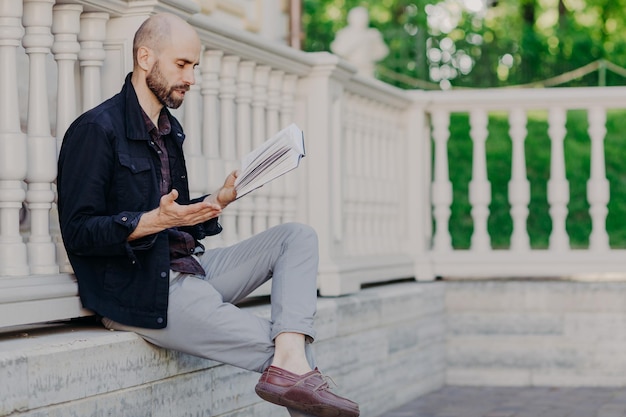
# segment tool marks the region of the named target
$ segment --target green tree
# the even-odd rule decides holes
[[[606,59],[620,66],[626,66],[626,0],[523,0],[491,1],[492,7],[475,10],[462,7],[462,0],[303,0],[304,49],[310,51],[329,51],[335,33],[345,25],[348,11],[357,5],[369,9],[371,26],[380,30],[391,52],[380,64],[377,76],[382,80],[404,87],[425,86],[414,80],[433,82],[443,87],[488,87],[532,83],[550,78],[581,67],[599,59]],[[564,85],[599,85],[601,72],[596,71]],[[624,77],[609,73],[606,79],[607,85],[625,84]]]

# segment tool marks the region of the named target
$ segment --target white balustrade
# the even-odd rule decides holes
[[[196,71],[196,79],[180,111],[186,134],[185,148],[191,193],[194,197],[219,189],[227,173],[239,167],[239,159],[292,121],[304,129],[307,156],[300,168],[233,203],[220,219],[225,232],[203,242],[209,247],[224,246],[283,222],[297,220],[314,225],[320,239],[320,295],[337,295],[358,290],[363,283],[417,276],[421,280],[443,277],[564,276],[580,273],[626,273],[624,250],[610,248],[606,222],[611,197],[604,158],[608,108],[624,109],[625,88],[530,90],[455,90],[443,92],[407,92],[355,74],[353,69],[331,53],[303,53],[224,26],[181,6],[180,13],[196,26],[203,44],[200,67]],[[130,2],[122,9],[116,0],[63,0],[0,0],[0,219],[0,327],[90,314],[80,309],[76,284],[61,241],[54,201],[57,152],[66,130],[78,113],[99,104],[128,66],[131,44],[126,35],[134,32],[142,16],[165,9],[178,11],[177,2]],[[587,195],[592,226],[588,249],[571,249],[566,227],[570,197],[565,165],[566,114],[572,109],[587,111],[591,149]],[[492,189],[487,173],[486,142],[491,111],[508,111],[512,167],[507,192],[513,226],[510,249],[492,250],[488,226]],[[551,151],[548,199],[552,227],[549,249],[531,249],[528,229],[530,186],[526,168],[529,110],[547,111]],[[450,229],[453,194],[448,157],[451,113],[469,113],[473,151],[469,197],[473,227],[470,251],[454,249]],[[20,91],[28,91],[28,110],[20,112]],[[28,56],[28,73],[19,74],[20,58]],[[20,209],[28,208],[28,220],[20,227]],[[47,69],[56,62],[56,80]]]
[[[23,7],[22,0],[8,0],[0,2],[0,56],[0,125],[0,276],[11,275],[26,275],[30,272],[27,257],[27,250],[20,234],[20,210],[25,197],[23,181],[27,174],[28,165],[27,161],[27,140],[20,127],[17,67],[17,49],[21,43],[24,32],[21,22]]]

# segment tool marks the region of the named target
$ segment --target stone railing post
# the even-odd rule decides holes
[[[101,70],[106,56],[103,43],[106,37],[106,24],[109,18],[108,13],[98,12],[82,13],[78,39],[81,47],[79,54],[80,65],[82,70],[81,74],[82,80],[82,110],[86,111],[100,104],[102,100]]]
[[[530,183],[527,177],[526,166],[525,149],[524,145],[527,134],[527,116],[523,108],[513,108],[509,114],[509,123],[510,127],[509,132],[512,143],[512,159],[511,178],[508,184],[508,197],[511,207],[510,211],[513,224],[513,228],[510,246],[513,251],[519,252],[523,251],[526,252],[530,250],[530,240],[527,228],[527,220],[529,212],[530,194]]]
[[[83,9],[81,5],[73,4],[58,4],[53,7],[53,15],[52,32],[54,36],[54,42],[52,49],[58,67],[57,88],[56,130],[57,152],[60,150],[65,132],[77,115],[78,104],[76,99],[75,68],[80,48],[77,37],[80,30],[80,16]],[[56,204],[54,204],[50,213],[51,232],[56,248],[57,263],[60,272],[69,273],[73,272],[62,241]],[[54,188],[56,193],[56,184]]]
[[[470,134],[473,144],[472,171],[472,178],[469,185],[469,199],[472,206],[471,210],[471,214],[474,224],[474,228],[471,240],[471,249],[478,251],[487,251],[491,249],[490,238],[488,230],[489,205],[491,202],[491,185],[488,179],[487,173],[486,150],[486,142],[488,134],[488,113],[483,109],[477,109],[470,112]]]
[[[29,257],[30,272],[37,274],[54,274],[60,272],[57,264],[55,247],[50,234],[50,210],[55,197],[52,184],[56,177],[56,157],[57,153],[56,138],[51,137],[47,91],[46,66],[46,56],[50,53],[54,38],[51,33],[53,0],[24,0],[24,11],[23,22],[26,32],[22,42],[29,59],[28,142],[28,162],[27,177],[28,187],[26,199],[31,216],[30,233],[27,245]]]
[[[236,109],[235,105],[236,89],[237,88],[236,81],[240,57],[231,55],[222,58],[220,74],[220,88],[219,92],[220,108],[220,156],[224,168],[222,173],[214,180],[223,183],[226,175],[239,166],[236,148]],[[233,205],[220,216],[221,222],[224,227],[223,235],[224,243],[228,245],[235,243],[238,239],[236,227],[238,209],[237,205]]]
[[[206,169],[206,161],[202,152],[202,120],[201,101],[202,103],[200,80],[201,80],[200,69],[196,67],[195,72],[195,77],[196,83],[190,87],[190,91],[186,95],[182,108],[183,112],[183,118],[181,121],[185,129],[186,138],[183,144],[187,166],[190,194],[193,199],[206,193],[207,186]]]
[[[569,194],[569,183],[566,177],[566,172],[564,150],[564,141],[566,134],[566,109],[559,107],[554,107],[549,110],[548,117],[549,127],[548,131],[551,141],[551,151],[550,178],[547,185],[548,191],[548,201],[550,205],[549,211],[552,222],[552,230],[549,240],[550,250],[561,252],[569,250],[569,237],[566,230],[566,220],[568,212]]]
[[[0,68],[0,139],[0,276],[7,275],[27,275],[29,271],[26,246],[23,242],[19,228],[20,209],[25,198],[25,192],[23,186],[23,181],[27,173],[27,144],[26,135],[22,133],[20,125],[17,68],[17,49],[20,45],[24,31],[21,24],[23,9],[22,0],[5,0],[0,3]]]
[[[342,252],[342,196],[340,183],[343,158],[341,151],[342,129],[343,123],[342,104],[345,81],[353,75],[353,69],[344,66],[338,57],[330,54],[320,53],[313,56],[316,60],[315,64],[308,76],[301,78],[301,97],[304,102],[306,123],[301,127],[306,133],[307,160],[303,167],[306,171],[306,183],[302,191],[306,193],[306,200],[308,204],[308,223],[316,229],[320,243],[320,258],[319,287],[321,295],[336,295],[356,291],[360,288],[359,284],[342,279],[334,257]]]
[[[254,70],[256,63],[252,61],[244,61],[239,64],[237,83],[237,96],[235,100],[237,109],[237,133],[237,150],[239,157],[248,154],[252,149],[252,112],[251,108],[252,98],[252,83],[254,74]],[[237,227],[240,240],[252,236],[252,220],[254,215],[255,209],[253,197],[249,196],[251,198],[243,198],[237,201],[238,211]]]
[[[252,98],[252,150],[261,145],[266,138],[267,126],[267,106],[268,96],[267,87],[271,68],[266,65],[258,65],[255,69],[252,87],[253,91]],[[254,192],[253,198],[255,208],[252,222],[253,232],[255,234],[267,229],[269,208],[268,193],[269,187],[262,187]]]
[[[589,211],[592,222],[592,229],[589,240],[589,248],[593,251],[605,252],[610,250],[609,237],[606,227],[606,220],[608,213],[608,204],[610,200],[610,185],[606,175],[606,171],[604,141],[607,131],[606,126],[606,109],[598,106],[589,109],[588,114],[589,126],[588,130],[591,142],[591,159],[590,163],[591,167],[590,177],[587,183],[587,198],[590,205]]]
[[[407,227],[409,231],[409,243],[415,264],[415,279],[422,281],[427,281],[435,278],[429,254],[431,250],[433,229],[432,225],[431,172],[432,168],[431,157],[432,148],[431,143],[431,133],[426,111],[427,98],[425,93],[420,91],[411,92],[413,103],[406,113],[406,146],[403,163],[407,170],[403,173],[407,179],[406,203],[407,207]]]
[[[220,157],[219,135],[220,135],[219,109],[220,71],[223,55],[223,51],[213,50],[205,50],[202,56],[201,68],[202,80],[202,86],[201,91],[203,104],[202,108],[203,112],[202,140],[204,157],[206,158],[206,164],[207,170],[206,174],[208,188],[207,192],[213,192],[219,188],[222,184],[224,172],[223,163]],[[217,245],[223,238],[221,234],[207,241],[213,245]]]
[[[449,128],[450,122],[450,113],[445,110],[436,110],[432,114],[434,148],[434,175],[431,190],[433,205],[433,211],[435,222],[435,230],[433,244],[434,249],[438,252],[447,252],[452,251],[452,246],[451,235],[449,229],[449,221],[451,213],[451,205],[453,201],[453,196],[452,185],[449,175],[448,152],[448,141],[450,134]]]
[[[284,76],[284,72],[279,70],[271,70],[268,87],[268,95],[266,137],[269,138],[281,129],[285,127],[280,124],[280,114],[282,94],[282,85]],[[268,227],[272,227],[281,223],[283,209],[282,198],[285,178],[280,178],[264,186],[268,189],[269,198]]]
[[[281,126],[285,127],[294,121],[294,99],[298,77],[293,74],[287,74],[283,79],[283,86],[281,102]],[[285,192],[284,197],[281,201],[281,205],[283,209],[282,222],[287,222],[296,220],[298,209],[296,201],[298,194],[298,182],[296,177],[292,175],[288,175],[283,178]]]

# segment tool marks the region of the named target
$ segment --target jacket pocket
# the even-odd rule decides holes
[[[153,202],[155,190],[158,190],[157,181],[155,173],[150,158],[133,156],[126,154],[118,154],[119,162],[119,168],[115,174],[116,179],[115,184],[116,194],[119,198],[119,202],[121,211],[142,211],[148,209]]]
[[[126,168],[130,170],[132,174],[138,174],[145,171],[149,171],[151,168],[151,166],[149,158],[141,157],[134,157],[127,154],[119,154],[119,161],[121,166]]]

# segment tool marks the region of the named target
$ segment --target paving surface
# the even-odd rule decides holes
[[[445,387],[440,390],[427,394],[379,417],[626,417],[626,387],[618,388],[555,388],[527,387],[519,388],[479,387]]]

